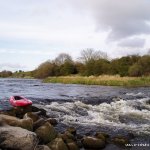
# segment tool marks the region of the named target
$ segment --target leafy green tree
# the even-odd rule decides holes
[[[12,76],[12,72],[10,71],[4,70],[0,72],[0,77],[4,78],[7,77],[11,77]]]
[[[75,65],[76,73],[81,75],[85,75],[85,64],[84,64],[80,62],[75,62],[74,65]]]
[[[35,75],[33,75],[37,78],[45,78],[49,76],[53,76],[54,74],[54,64],[48,61],[47,61],[43,63],[39,65],[39,66],[35,71]]]
[[[74,64],[72,62],[66,61],[67,62],[63,62],[65,63],[61,65],[60,68],[60,74],[63,75],[68,75],[75,74],[76,73],[76,69]]]
[[[150,75],[150,55],[146,55],[140,58],[142,59],[139,59],[138,64],[140,67],[141,65],[141,70],[143,75]]]
[[[107,74],[109,73],[110,63],[108,60],[104,59],[98,59],[100,60],[96,60],[95,63],[93,67],[94,71],[94,75],[98,75]]]
[[[129,72],[129,68],[134,64],[140,59],[140,56],[136,55],[131,55],[133,56],[125,56],[118,59],[118,58],[111,61],[111,65],[110,70],[111,70],[111,74],[119,74],[121,76],[126,76],[130,75],[128,74]]]
[[[128,72],[129,76],[137,77],[142,75],[142,70],[141,66],[136,63],[137,64],[134,64],[130,67]]]

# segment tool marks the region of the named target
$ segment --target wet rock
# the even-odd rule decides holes
[[[74,127],[70,127],[66,130],[69,132],[74,135],[76,135],[76,128]]]
[[[36,150],[51,150],[48,146],[44,145],[38,145],[36,148]]]
[[[112,142],[117,145],[124,146],[127,144],[131,143],[130,142],[126,137],[122,136],[118,135],[120,136],[117,136],[112,138]]]
[[[62,139],[66,142],[72,142],[76,140],[74,136],[74,135],[67,131],[65,133],[61,135]]]
[[[33,129],[34,131],[41,126],[46,122],[43,118],[38,119],[36,122],[33,123]]]
[[[127,148],[127,149],[119,147],[119,146],[113,144],[109,144],[106,146],[107,147],[102,150],[131,150]]]
[[[105,142],[101,139],[96,138],[92,137],[84,137],[82,141],[83,145],[84,148],[91,149],[100,149],[105,147]]]
[[[79,150],[79,149],[76,143],[74,142],[69,142],[71,143],[67,143],[68,149],[71,150]]]
[[[101,134],[106,138],[110,138],[110,135],[106,133],[102,132],[99,133]]]
[[[32,105],[28,105],[30,106],[22,107],[14,107],[14,109],[15,113],[18,118],[23,118],[24,114],[26,114],[28,112],[32,112]]]
[[[23,118],[24,114],[28,112],[32,112],[32,107],[30,104],[29,106],[23,107],[12,107],[8,110],[1,112],[4,114],[12,116],[15,116],[21,119]]]
[[[128,133],[129,140],[130,139],[134,139],[135,137],[136,136],[132,133]]]
[[[1,114],[0,113],[0,118],[2,122],[4,122],[9,125],[12,126],[20,126],[20,122],[18,118],[12,116]]]
[[[83,138],[83,135],[78,134],[77,133],[76,138],[80,140],[81,139]]]
[[[105,133],[97,132],[95,135],[96,138],[101,139],[106,142],[109,137],[109,135]]]
[[[34,121],[32,122],[36,122],[39,118],[38,114],[34,112],[35,113],[31,112],[29,112],[25,114],[23,118],[26,119],[26,118],[30,118]]]
[[[28,118],[26,119],[21,119],[20,122],[20,127],[21,127],[30,131],[33,131],[33,123],[32,119]]]
[[[49,118],[45,120],[51,124],[51,125],[56,126],[58,123],[56,119],[52,118]]]
[[[37,129],[36,128],[35,132],[39,138],[41,140],[39,141],[45,144],[49,143],[51,141],[56,138],[57,134],[57,133],[53,126],[47,122],[45,124],[41,126]]]
[[[38,141],[35,133],[32,132],[21,128],[19,127],[6,126],[2,126],[0,129],[0,148],[5,149],[23,150],[34,150],[35,146],[36,146]]]
[[[28,119],[24,119],[20,120],[20,124],[22,124],[19,126],[30,131],[33,131],[33,120],[30,118],[26,118]]]
[[[81,141],[82,140],[77,140],[76,142],[78,147],[81,148],[83,147],[83,145]]]
[[[32,106],[32,112],[40,112],[39,115],[47,117],[46,110],[41,108],[35,107],[37,106]]]
[[[8,110],[1,112],[1,114],[9,115],[12,116],[16,116],[16,109],[15,111],[14,107],[13,107]]]
[[[96,136],[96,138],[100,139],[106,142],[106,139],[103,134],[99,133],[98,133],[94,136]]]
[[[0,114],[0,117],[2,121],[11,126],[21,127],[30,131],[34,130],[33,129],[33,123],[32,119],[29,118],[25,119],[19,119],[15,117],[6,115]]]
[[[51,148],[53,150],[68,150],[67,146],[62,139],[63,138],[57,138],[55,139],[51,142],[47,144],[49,148]]]

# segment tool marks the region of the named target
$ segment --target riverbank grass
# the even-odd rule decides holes
[[[127,86],[131,87],[144,86],[150,86],[150,76],[148,77],[128,77],[112,76],[105,75],[101,76],[97,76],[99,77],[93,76],[88,77],[78,76],[67,76],[53,77],[49,77],[43,80],[43,82],[50,83],[56,83],[73,84],[79,84],[92,85],[96,85],[113,86]]]

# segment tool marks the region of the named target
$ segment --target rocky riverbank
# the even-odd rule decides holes
[[[47,115],[45,110],[34,106],[29,106],[25,108],[18,107],[14,108],[12,108],[9,110],[0,112],[0,150],[97,150],[103,149],[107,150],[111,149],[112,150],[118,150],[122,149],[127,148],[125,145],[130,143],[130,138],[135,138],[131,134],[129,139],[129,136],[128,138],[120,135],[113,137],[105,133],[100,132],[95,134],[95,136],[87,135],[89,136],[83,135],[78,135],[76,129],[73,127],[68,127],[63,133],[59,133],[55,128],[56,125],[60,123],[55,120],[57,119],[51,118]]]

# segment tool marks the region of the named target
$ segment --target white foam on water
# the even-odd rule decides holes
[[[140,96],[145,94],[141,92],[137,92],[139,93],[126,93],[126,95],[131,96]]]
[[[106,103],[102,103],[98,105],[94,105],[86,104],[80,101],[72,102],[61,103],[53,102],[49,105],[46,105],[45,108],[49,111],[53,111],[58,114],[63,123],[75,123],[91,125],[99,125],[108,126],[126,129],[126,130],[130,130],[135,131],[139,133],[143,133],[150,134],[150,105],[146,103],[149,99],[150,98],[145,98],[141,99],[131,100],[126,100],[120,99],[119,101],[111,102],[110,104]],[[125,121],[120,121],[121,116]],[[140,105],[141,109],[137,109]]]

